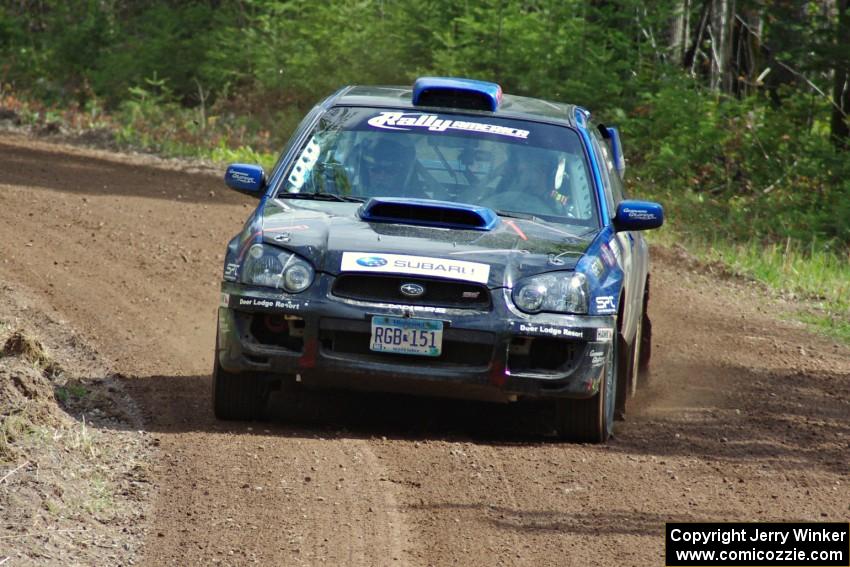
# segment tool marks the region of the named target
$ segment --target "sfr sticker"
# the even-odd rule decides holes
[[[239,263],[228,263],[225,268],[224,275],[224,279],[234,281],[236,277],[239,267]]]

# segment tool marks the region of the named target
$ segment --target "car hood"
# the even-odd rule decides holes
[[[359,205],[348,203],[295,203],[272,200],[264,206],[261,221],[262,237],[265,242],[288,249],[311,261],[318,270],[335,275],[352,269],[350,259],[383,255],[413,256],[489,265],[486,276],[488,288],[512,287],[513,283],[524,277],[554,270],[572,270],[599,231],[584,227],[554,224],[545,221],[504,218],[490,231],[449,229],[396,223],[362,221],[357,213]],[[343,270],[343,256],[346,252],[348,257],[347,266]]]

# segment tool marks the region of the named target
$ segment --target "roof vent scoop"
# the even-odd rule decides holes
[[[380,222],[438,227],[443,228],[488,231],[494,228],[498,222],[498,215],[489,208],[459,203],[422,199],[394,198],[371,198],[359,210],[360,219],[369,222]]]
[[[430,77],[420,77],[413,85],[412,103],[417,106],[444,107],[495,112],[500,106],[502,99],[502,89],[498,84],[462,78]]]

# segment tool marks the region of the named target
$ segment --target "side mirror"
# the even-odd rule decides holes
[[[619,133],[618,129],[615,127],[607,127],[607,131],[609,135],[613,159],[615,167],[622,178],[624,174],[626,166]]]
[[[664,215],[663,208],[660,204],[646,201],[630,200],[624,200],[618,205],[614,221],[614,225],[617,231],[637,231],[653,229],[662,226],[664,219]]]
[[[253,196],[259,198],[266,186],[265,174],[263,168],[257,165],[245,164],[230,164],[225,173],[224,180],[227,186],[235,191]]]

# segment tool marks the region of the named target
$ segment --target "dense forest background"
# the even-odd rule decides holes
[[[268,163],[310,105],[345,84],[408,84],[423,74],[464,76],[499,82],[507,92],[578,103],[622,128],[632,192],[664,201],[676,225],[687,233],[730,242],[754,242],[840,252],[845,258],[850,245],[850,13],[847,0],[657,0],[458,0],[313,2],[270,0],[3,0],[0,4],[0,83],[5,107],[15,110],[17,119],[41,124],[55,120],[111,129],[117,139],[165,152],[249,158]]]

